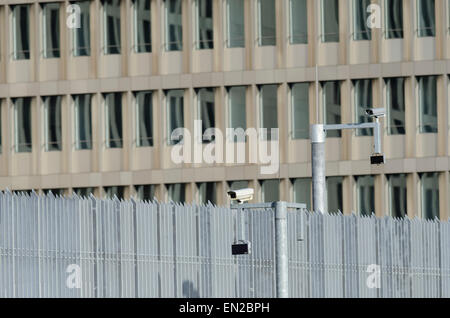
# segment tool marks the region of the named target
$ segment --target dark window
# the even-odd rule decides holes
[[[122,93],[109,93],[104,95],[105,102],[106,108],[106,144],[108,148],[122,148],[123,143],[122,130]]]

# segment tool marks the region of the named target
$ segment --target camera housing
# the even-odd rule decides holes
[[[373,165],[380,165],[385,164],[385,158],[383,154],[373,154],[370,158],[372,166]]]
[[[386,112],[385,108],[370,108],[366,110],[366,115],[373,118],[378,118],[385,117],[386,113]]]
[[[248,241],[243,240],[235,242],[232,245],[232,255],[236,256],[239,255],[247,255],[251,254],[251,243]]]
[[[228,195],[231,200],[235,200],[236,202],[240,204],[241,203],[247,202],[252,200],[253,198],[254,193],[254,189],[250,188],[244,188],[246,189],[235,190],[231,190],[227,192]]]

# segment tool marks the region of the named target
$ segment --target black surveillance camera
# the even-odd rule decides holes
[[[371,163],[373,165],[380,165],[385,164],[385,158],[383,154],[375,154],[370,157]]]

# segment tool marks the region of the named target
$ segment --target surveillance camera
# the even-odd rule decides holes
[[[371,108],[366,110],[366,115],[370,117],[377,118],[384,117],[386,113],[384,108]]]
[[[247,189],[234,190],[228,191],[228,195],[231,200],[233,200],[237,201],[238,204],[242,203],[247,202],[253,199],[254,189],[250,188],[245,188]]]
[[[385,164],[385,158],[383,154],[373,154],[370,159],[371,159],[371,164],[374,165],[381,165]]]

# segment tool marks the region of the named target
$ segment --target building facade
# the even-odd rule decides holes
[[[385,107],[388,115],[383,120],[383,147],[387,161],[384,166],[370,166],[373,139],[370,130],[330,132],[327,137],[327,182],[329,211],[369,214],[447,219],[449,215],[449,148],[450,0],[96,0],[74,1],[0,0],[0,109],[1,121],[0,188],[16,191],[39,191],[66,194],[150,198],[165,200],[228,203],[226,193],[229,188],[252,187],[256,190],[254,201],[284,200],[311,203],[310,124],[363,122],[369,120],[363,113],[367,107]],[[279,128],[280,169],[273,175],[262,175],[259,164],[195,163],[176,164],[170,154],[176,145],[170,133],[181,126],[193,130],[195,120],[203,120],[203,128]],[[246,139],[247,154],[253,150]],[[316,64],[319,84],[316,88]]]

